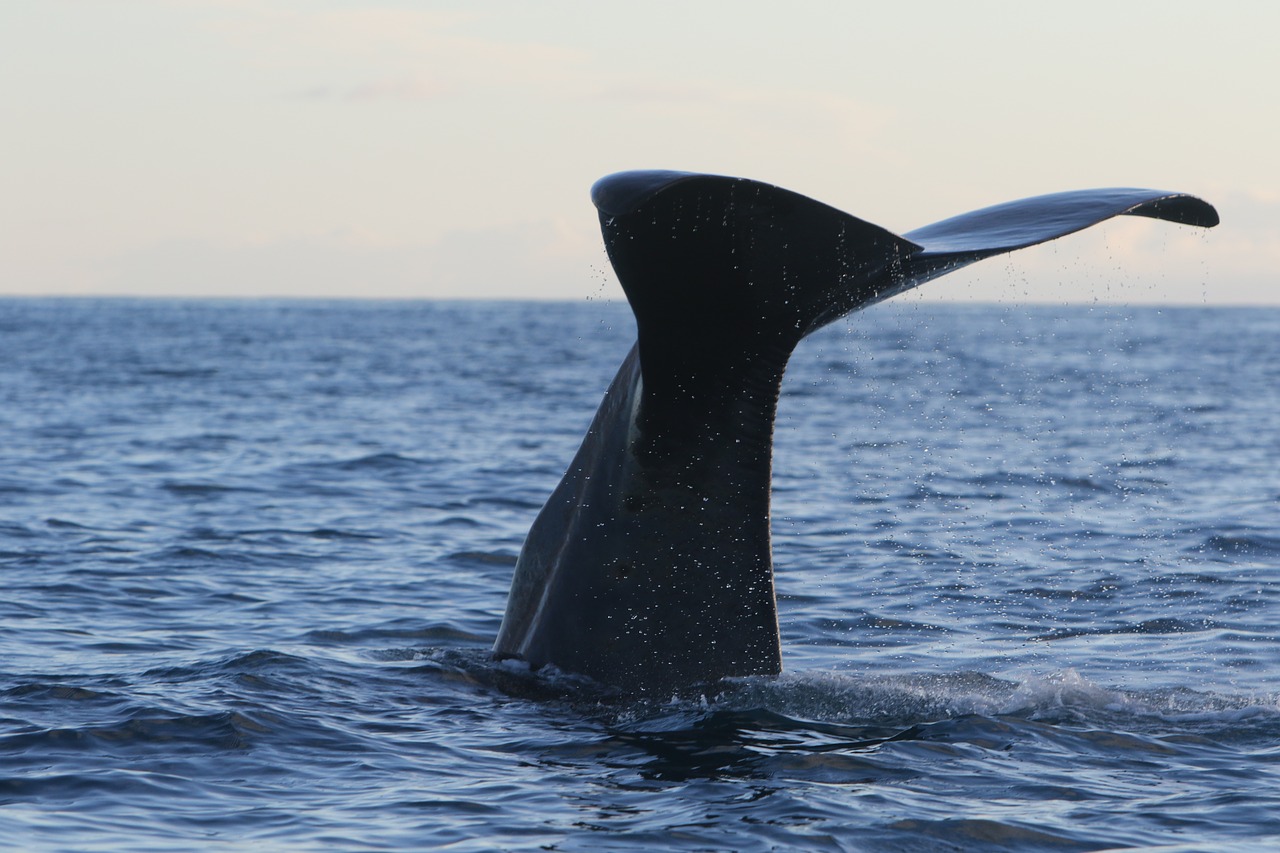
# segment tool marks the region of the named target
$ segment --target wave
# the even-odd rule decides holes
[[[787,672],[775,677],[752,676],[697,686],[658,698],[629,697],[549,666],[536,672],[516,661],[493,662],[487,650],[418,649],[415,657],[443,670],[457,669],[502,692],[533,699],[552,695],[582,707],[610,708],[622,719],[662,718],[681,711],[701,713],[741,713],[763,711],[798,724],[826,723],[875,727],[893,731],[967,717],[1018,718],[1030,721],[1166,728],[1171,723],[1234,726],[1248,720],[1263,725],[1272,737],[1280,735],[1280,692],[1246,692],[1231,694],[1179,686],[1140,691],[1104,686],[1071,669],[1013,680],[973,671],[941,674],[858,675],[832,671]]]
[[[407,470],[430,464],[434,461],[393,452],[380,452],[353,458],[312,464],[305,466],[315,469],[329,469],[350,472]]]
[[[1173,618],[1155,618],[1128,625],[1057,629],[1031,638],[1036,641],[1049,641],[1092,636],[1177,634],[1220,629],[1222,625],[1212,620],[1206,619],[1195,621]]]
[[[1245,535],[1216,535],[1210,536],[1197,546],[1188,550],[1200,553],[1207,552],[1229,557],[1258,557],[1265,558],[1280,557],[1280,537],[1268,536],[1260,534],[1249,534]]]

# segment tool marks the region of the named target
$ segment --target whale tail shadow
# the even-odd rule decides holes
[[[1218,224],[1217,212],[1203,200],[1183,194],[1134,189],[1087,190],[1036,197],[963,214],[900,236],[794,192],[740,178],[643,170],[607,176],[591,189],[609,256],[636,317],[638,340],[609,388],[576,457],[533,524],[518,561],[494,655],[579,673],[626,690],[650,693],[729,676],[777,673],[781,666],[769,529],[772,432],[780,385],[791,352],[802,338],[831,321],[984,258],[1054,239],[1118,215],[1139,215],[1206,227]]]

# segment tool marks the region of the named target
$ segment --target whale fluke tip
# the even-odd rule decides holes
[[[1149,217],[1176,223],[1200,227],[1211,228],[1220,224],[1220,217],[1215,207],[1202,199],[1195,196],[1179,193],[1155,200],[1132,209],[1126,214]]]

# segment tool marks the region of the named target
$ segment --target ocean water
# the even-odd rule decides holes
[[[878,305],[803,343],[785,382],[776,435],[774,525],[785,674],[706,685],[659,701],[625,700],[574,677],[488,660],[522,535],[569,460],[634,331],[623,304],[137,301],[0,300],[0,848],[30,850],[555,850],[1088,851],[1118,848],[1201,851],[1280,849],[1280,310]]]

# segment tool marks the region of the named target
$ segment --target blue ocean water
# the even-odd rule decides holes
[[[878,305],[803,343],[784,386],[776,437],[774,529],[785,675],[732,681],[658,701],[625,701],[572,677],[488,660],[521,537],[568,462],[634,332],[627,307],[612,303],[270,302],[0,299],[0,847],[29,850],[561,850],[1088,851],[1117,848],[1205,851],[1280,849],[1280,309]]]

